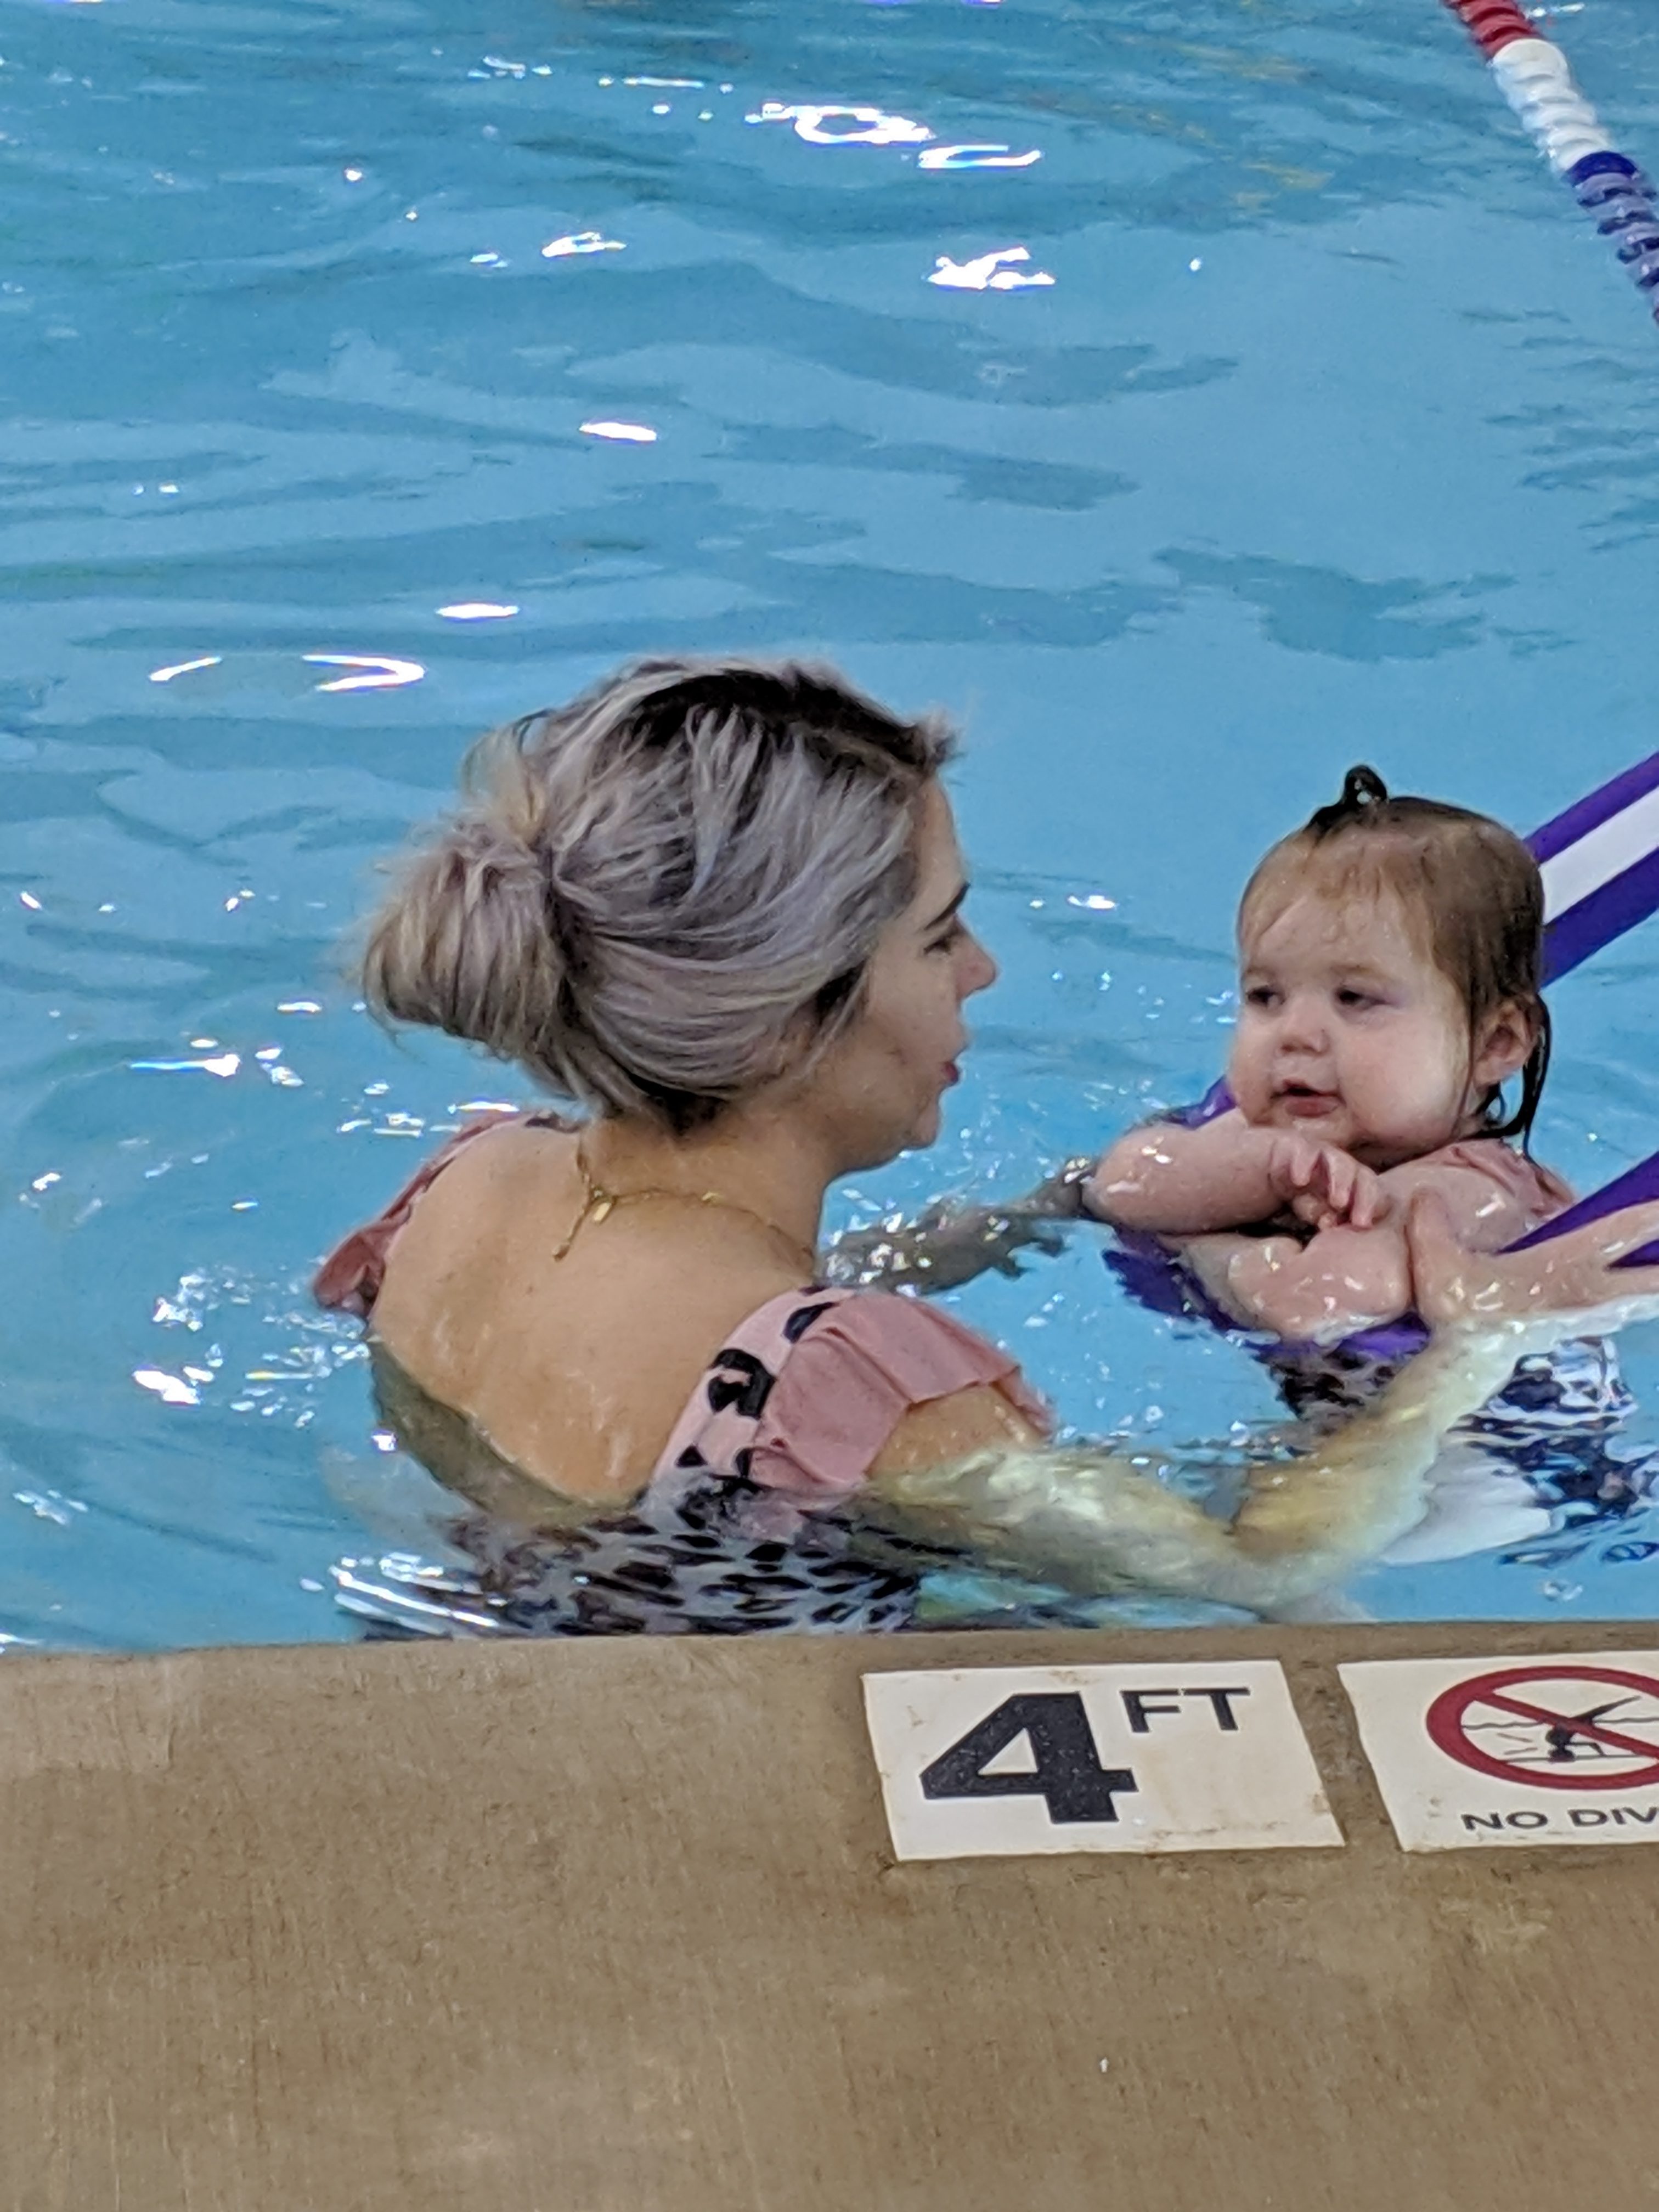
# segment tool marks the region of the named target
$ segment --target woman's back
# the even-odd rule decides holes
[[[642,1491],[698,1382],[738,1323],[763,1304],[804,1282],[763,1223],[687,1196],[626,1199],[604,1212],[591,1205],[574,1133],[546,1118],[493,1128],[455,1152],[429,1182],[389,1247],[374,1313],[375,1334],[390,1356],[425,1395],[464,1414],[505,1462],[564,1498],[611,1506]]]
[[[448,1571],[402,1554],[337,1565],[341,1601],[387,1632],[545,1634],[883,1631],[911,1622],[923,1553],[869,1535],[854,1494],[914,1422],[927,1463],[993,1437],[1015,1443],[1041,1432],[1044,1409],[1022,1389],[1012,1359],[933,1308],[877,1292],[811,1286],[811,1252],[788,1268],[790,1240],[758,1212],[694,1188],[594,1188],[581,1134],[545,1115],[463,1133],[369,1225],[346,1240],[320,1271],[319,1297],[373,1318],[381,1414],[405,1448],[472,1505],[440,1532],[469,1565]]]

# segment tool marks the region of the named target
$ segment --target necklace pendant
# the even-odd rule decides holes
[[[595,1224],[602,1223],[613,1210],[617,1201],[615,1195],[609,1193],[601,1193],[597,1194],[589,1212],[588,1218]]]

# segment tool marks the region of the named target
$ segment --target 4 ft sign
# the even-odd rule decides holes
[[[902,1858],[1090,1851],[1152,1851],[1337,1845],[1342,1843],[1277,1662],[1229,1662],[1051,1669],[989,1669],[866,1675],[866,1711],[896,1853]]]
[[[925,1799],[1040,1796],[1056,1825],[1116,1821],[1116,1796],[1139,1792],[1133,1768],[1103,1766],[1080,1690],[1021,1692],[1008,1697],[923,1770],[919,1781]],[[1185,1717],[1184,1698],[1207,1699],[1218,1726],[1227,1733],[1238,1733],[1236,1702],[1252,1694],[1249,1685],[1183,1686],[1173,1697],[1146,1687],[1118,1691],[1131,1734],[1148,1735],[1155,1716]],[[1028,1756],[1016,1759],[1013,1750],[1024,1738]]]

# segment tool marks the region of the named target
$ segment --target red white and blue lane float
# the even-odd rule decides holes
[[[1548,161],[1610,241],[1659,322],[1659,212],[1653,185],[1636,162],[1617,149],[1573,77],[1567,58],[1515,0],[1445,0],[1485,57],[1505,99]]]

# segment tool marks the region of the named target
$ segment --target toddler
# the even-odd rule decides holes
[[[1227,1078],[1234,1107],[1206,1122],[1144,1126],[1115,1143],[1080,1182],[1083,1209],[1124,1231],[1149,1234],[1170,1249],[1217,1307],[1271,1341],[1260,1347],[1292,1411],[1316,1422],[1364,1403],[1403,1352],[1340,1340],[1409,1314],[1413,1293],[1402,1224],[1409,1199],[1431,1189],[1470,1248],[1502,1249],[1571,1204],[1569,1187],[1531,1158],[1528,1144],[1547,1070],[1551,1028],[1540,991],[1544,902],[1538,867],[1523,843],[1490,818],[1417,797],[1392,798],[1370,769],[1353,769],[1339,799],[1268,852],[1247,885],[1238,915],[1239,1006]],[[1504,1389],[1448,1440],[1425,1521],[1387,1555],[1397,1565],[1542,1539],[1505,1557],[1540,1565],[1583,1542],[1583,1524],[1628,1514],[1653,1487],[1653,1457],[1616,1441],[1635,1407],[1607,1340],[1583,1338],[1521,1362]],[[1518,1076],[1518,1101],[1507,1111],[1502,1086]]]
[[[1370,769],[1349,772],[1340,798],[1272,848],[1248,883],[1238,915],[1239,1009],[1227,1077],[1233,1108],[1197,1127],[1172,1121],[1141,1127],[1115,1143],[1081,1184],[1084,1209],[1120,1231],[1152,1234],[1172,1249],[1214,1302],[1243,1325],[1285,1340],[1327,1344],[1409,1312],[1412,1299],[1403,1224],[1407,1200],[1426,1188],[1442,1199],[1462,1241],[1477,1249],[1500,1250],[1571,1203],[1571,1191],[1527,1151],[1549,1058],[1549,1018],[1540,992],[1544,896],[1537,864],[1518,837],[1486,817],[1421,798],[1392,796]],[[1519,1102],[1506,1111],[1502,1086],[1519,1076]]]
[[[1340,799],[1271,849],[1246,885],[1238,918],[1240,1007],[1226,1078],[1234,1104],[1215,1117],[1176,1116],[1134,1128],[1096,1160],[1075,1160],[1027,1196],[987,1207],[939,1206],[908,1227],[890,1222],[840,1242],[830,1259],[848,1278],[927,1292],[955,1287],[989,1266],[1016,1273],[1022,1246],[1058,1249],[1063,1220],[1085,1212],[1119,1230],[1128,1249],[1113,1259],[1134,1280],[1131,1255],[1137,1243],[1168,1252],[1223,1314],[1252,1332],[1292,1412],[1317,1423],[1361,1406],[1411,1348],[1407,1333],[1344,1343],[1409,1314],[1413,1294],[1403,1226],[1409,1199],[1432,1189],[1469,1247],[1504,1249],[1570,1205],[1572,1192],[1527,1150],[1547,1068],[1551,1028],[1540,991],[1544,902],[1539,869],[1522,842],[1486,817],[1417,797],[1393,797],[1370,768],[1350,771]],[[1457,1432],[1443,1455],[1431,1511],[1389,1559],[1438,1559],[1521,1540],[1577,1544],[1579,1523],[1627,1514],[1654,1486],[1651,1456],[1620,1450],[1615,1439],[1634,1408],[1607,1342],[1586,1338],[1522,1360],[1504,1390]],[[1503,1085],[1519,1077],[1515,1110],[1506,1110]]]

